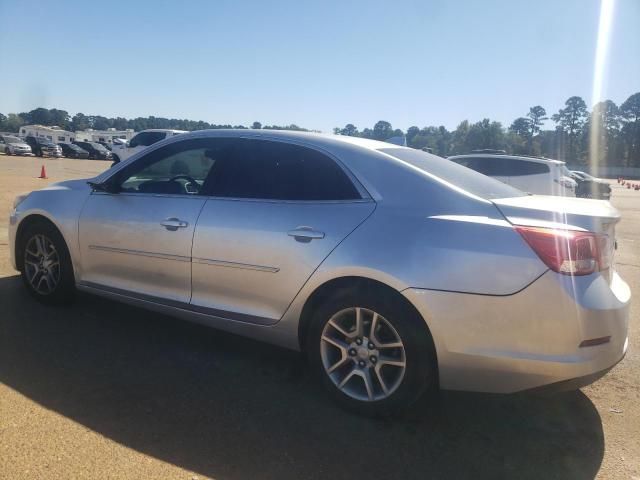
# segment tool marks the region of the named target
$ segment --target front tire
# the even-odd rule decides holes
[[[21,275],[25,286],[31,295],[39,301],[46,304],[53,304],[57,305],[70,303],[73,299],[75,294],[75,282],[72,263],[68,249],[60,232],[52,225],[46,222],[38,222],[28,226],[22,237],[23,241],[20,246],[21,260]]]
[[[432,340],[426,325],[414,309],[388,292],[371,289],[367,291],[350,291],[339,294],[326,301],[314,314],[309,330],[306,346],[312,367],[320,376],[324,385],[335,400],[347,409],[357,413],[375,417],[388,416],[402,411],[418,400],[429,387],[435,384],[436,366]]]

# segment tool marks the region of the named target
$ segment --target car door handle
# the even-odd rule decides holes
[[[317,231],[310,227],[302,226],[287,232],[288,235],[294,237],[296,241],[307,243],[314,239],[322,239],[326,236],[324,232]]]
[[[171,231],[175,231],[179,228],[184,228],[188,227],[188,222],[180,220],[176,218],[168,218],[163,221],[160,224],[168,230]]]

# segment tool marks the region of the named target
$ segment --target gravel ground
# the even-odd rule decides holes
[[[401,419],[374,421],[347,414],[330,403],[298,354],[83,294],[70,308],[47,308],[30,300],[9,264],[5,224],[14,195],[63,179],[89,177],[107,168],[107,162],[6,157],[0,157],[0,478],[146,478],[180,479],[319,478],[346,479],[363,478],[591,478],[640,479],[640,317],[640,193],[614,185],[613,202],[624,215],[618,227],[617,269],[636,294],[630,321],[630,347],[626,358],[602,380],[580,391],[545,397],[443,393],[416,406]],[[42,163],[46,165],[49,180],[37,179]]]

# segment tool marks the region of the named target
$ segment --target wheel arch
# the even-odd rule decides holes
[[[23,254],[22,249],[24,246],[24,235],[29,227],[35,224],[41,223],[49,225],[57,231],[65,242],[67,249],[69,249],[68,243],[64,235],[61,230],[51,219],[44,215],[36,213],[27,216],[20,222],[16,230],[15,243],[15,256],[16,266],[19,271],[22,271],[23,267]]]
[[[438,367],[437,353],[432,333],[427,321],[420,313],[418,309],[398,290],[382,282],[365,277],[357,276],[344,276],[329,280],[318,286],[309,296],[306,300],[302,308],[298,325],[298,342],[302,351],[306,350],[306,341],[308,330],[310,326],[313,313],[321,303],[332,296],[345,291],[351,291],[355,294],[362,291],[374,290],[381,295],[389,295],[393,301],[415,314],[417,318],[421,319],[431,344],[431,351],[433,355],[433,361],[437,373]]]

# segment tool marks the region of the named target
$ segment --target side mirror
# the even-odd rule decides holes
[[[119,188],[115,185],[107,182],[105,183],[87,182],[90,187],[91,187],[93,191],[106,193],[115,194],[119,193]]]

